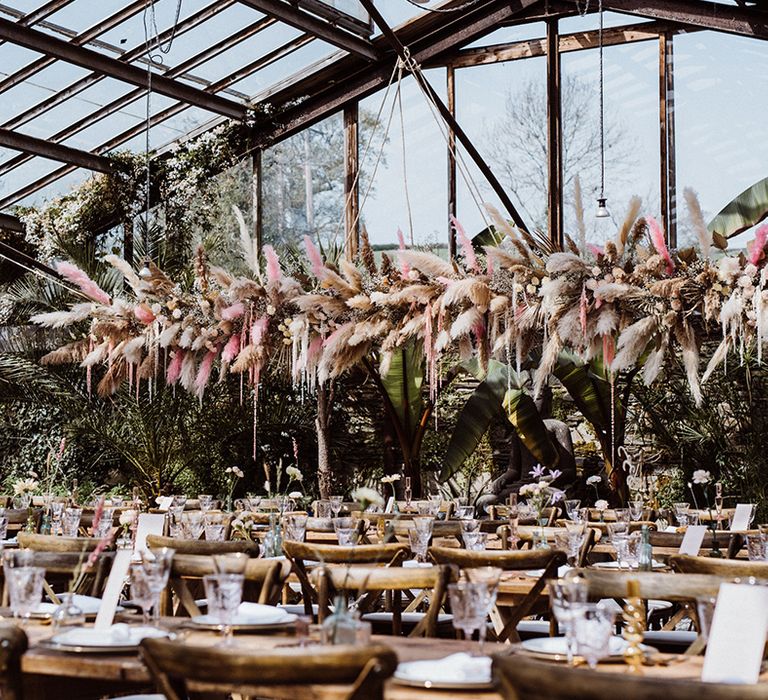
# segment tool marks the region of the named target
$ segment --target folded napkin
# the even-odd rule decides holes
[[[433,660],[425,660],[402,663],[398,666],[396,675],[411,680],[439,683],[491,683],[491,657],[479,657],[471,656],[466,653],[457,653],[444,658]]]
[[[402,568],[432,568],[433,564],[429,562],[419,562],[415,560],[407,560],[402,563]]]

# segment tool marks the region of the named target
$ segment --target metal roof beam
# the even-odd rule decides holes
[[[109,173],[115,170],[114,163],[108,158],[70,147],[5,129],[0,128],[0,145],[16,150],[58,161],[101,172]]]
[[[380,56],[372,42],[357,35],[351,34],[336,27],[299,8],[279,0],[239,0],[241,3],[275,18],[293,27],[310,34],[350,53],[375,62]]]
[[[0,19],[0,37],[24,47],[106,75],[140,87],[147,87],[147,72],[141,68],[128,64],[86,48],[65,42],[40,32]],[[225,116],[240,120],[245,118],[248,109],[242,104],[192,87],[160,75],[152,75],[153,91]]]
[[[768,12],[753,8],[730,6],[719,3],[700,0],[603,0],[603,6],[605,10],[676,22],[705,29],[762,39],[768,39]]]

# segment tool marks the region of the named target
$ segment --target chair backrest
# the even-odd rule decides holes
[[[528,700],[614,700],[619,697],[625,700],[704,700],[766,700],[768,696],[768,685],[760,683],[755,685],[731,685],[715,683],[705,683],[685,678],[668,678],[574,668],[538,660],[519,654],[505,656],[495,656],[493,662],[493,673],[500,683],[502,698],[524,698]]]
[[[392,593],[392,633],[400,636],[402,629],[402,593],[429,589],[429,604],[425,615],[410,633],[410,637],[421,636],[433,637],[437,635],[438,616],[445,599],[448,583],[457,578],[449,566],[419,567],[415,568],[391,567],[328,567],[324,566],[312,572],[311,577],[317,591],[320,623],[328,615],[331,600],[338,594],[348,596],[351,592],[362,599],[358,601],[358,611],[364,614],[383,592]]]
[[[38,533],[19,532],[18,537],[19,547],[44,552],[89,552],[96,548],[99,543],[98,538],[82,537],[68,537],[36,534]]]
[[[253,541],[243,540],[222,541],[222,542],[199,540],[188,540],[155,535],[147,535],[147,544],[150,549],[157,549],[165,547],[175,550],[176,554],[207,555],[240,552],[248,554],[249,556],[258,557],[260,551],[259,544]]]
[[[560,527],[547,527],[543,528],[536,526],[520,526],[517,531],[518,541],[517,546],[526,545],[530,547],[533,542],[535,533],[543,533],[549,543],[554,543],[555,539],[555,534],[564,530]],[[580,550],[577,565],[581,567],[586,565],[588,555],[598,541],[602,539],[603,535],[602,531],[596,528],[590,526],[586,531],[584,541]],[[507,550],[512,545],[510,525],[503,525],[497,529],[497,533],[501,540],[502,549]]]
[[[684,532],[650,531],[649,536],[651,546],[674,548],[679,548],[686,533]],[[702,548],[710,548],[716,538],[719,548],[727,550],[732,536],[731,532],[722,531],[718,531],[714,537],[711,531],[707,531],[702,542]]]
[[[768,561],[755,561],[713,558],[709,557],[684,555],[673,555],[668,560],[669,567],[678,572],[688,574],[707,574],[731,578],[745,578],[754,577],[759,579],[768,580]]]
[[[553,549],[518,550],[495,550],[471,551],[464,549],[432,546],[429,550],[430,557],[438,564],[454,565],[460,569],[490,566],[500,568],[506,571],[516,570],[520,571],[544,569],[554,562],[559,566],[565,562],[565,553],[559,550]]]
[[[22,700],[22,683],[21,658],[28,648],[28,642],[26,634],[20,627],[10,624],[1,624],[0,629],[0,696],[5,700]]]
[[[508,520],[509,516],[509,505],[496,504],[488,507],[488,514],[491,519]],[[551,506],[543,509],[542,516],[547,519],[546,525],[550,526],[554,524],[557,519],[561,516],[561,509],[556,506]],[[534,517],[519,518],[518,524],[537,525]]]
[[[281,590],[290,573],[291,565],[287,560],[263,559],[251,559],[246,563],[243,599],[264,604],[275,604],[279,602]],[[215,573],[213,556],[174,554],[169,586],[176,595],[180,605],[176,608],[176,614],[187,614],[191,617],[201,614],[194,597],[189,588],[190,584],[201,581],[203,576]]]
[[[170,700],[183,700],[196,688],[203,688],[205,693],[232,694],[257,697],[269,694],[269,687],[291,685],[352,684],[346,700],[382,700],[384,683],[394,672],[397,666],[397,655],[385,646],[354,647],[348,646],[297,648],[280,648],[269,650],[223,649],[207,646],[196,646],[160,639],[145,639],[140,645],[140,652],[159,690]],[[297,687],[296,697],[307,695]]]
[[[9,537],[25,529],[31,518],[33,525],[34,532],[38,531],[42,513],[42,509],[34,509],[30,510],[25,508],[18,509],[10,508],[6,508],[3,513],[8,519],[7,533]]]

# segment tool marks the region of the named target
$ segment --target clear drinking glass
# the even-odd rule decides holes
[[[182,515],[182,531],[185,539],[198,540],[202,534],[204,527],[203,512],[199,511],[185,511]]]
[[[332,495],[330,498],[330,506],[333,517],[338,517],[340,512],[342,508],[343,500],[343,495]]]
[[[696,606],[698,622],[699,632],[704,642],[708,641],[709,634],[716,604],[716,597],[705,596],[696,598]]]
[[[614,512],[617,522],[622,522],[629,523],[631,516],[631,512],[629,508],[615,508]]]
[[[559,627],[564,635],[566,642],[566,651],[568,664],[572,665],[576,651],[576,647],[573,622],[575,610],[578,606],[587,602],[587,587],[577,578],[571,579],[553,579],[548,582],[549,599],[551,608]]]
[[[471,639],[475,630],[479,630],[484,624],[491,607],[491,596],[488,583],[484,582],[473,582],[465,581],[452,584],[448,586],[454,628],[461,630],[466,639]],[[481,634],[479,654],[483,655],[483,639]]]
[[[643,501],[631,501],[629,507],[631,519],[633,521],[638,521],[642,520],[644,507]]]
[[[222,646],[231,646],[233,642],[232,629],[242,599],[244,575],[226,573],[203,576],[203,580],[208,606],[208,614],[221,628],[223,637]]]
[[[673,504],[675,515],[677,520],[680,527],[684,527],[688,525],[689,503],[678,502]]]
[[[578,516],[578,510],[581,504],[581,499],[568,499],[563,502],[568,516],[570,520],[576,520],[576,516]]]
[[[96,527],[93,528],[93,536],[98,539],[102,539],[111,533],[113,526],[115,508],[109,508],[105,507],[102,512]]]
[[[356,543],[356,530],[353,528],[336,528],[336,533],[339,546],[354,546]]]
[[[250,497],[246,499],[247,506],[250,512],[255,513],[259,512],[261,504],[264,499],[261,497]]]
[[[82,508],[71,507],[64,509],[62,516],[62,532],[65,537],[77,537],[82,513]]]
[[[463,505],[456,508],[456,517],[460,520],[470,520],[474,519],[475,511],[474,506]]]
[[[199,502],[200,510],[204,512],[209,510],[213,508],[213,496],[209,494],[199,494],[198,497]]]
[[[221,542],[225,541],[226,526],[222,524],[215,523],[204,526],[205,536],[206,541]]]
[[[319,518],[328,518],[332,517],[331,504],[329,500],[317,500],[313,503],[315,516]]]
[[[4,515],[0,515],[0,543],[6,539],[7,535],[8,517]]]
[[[584,540],[584,536],[580,531],[575,531],[561,530],[554,533],[555,548],[566,552],[567,560],[567,564],[572,567],[577,566],[581,547]]]
[[[414,529],[421,533],[426,534],[429,540],[432,537],[434,524],[434,518],[427,516],[418,516],[413,518],[413,523]]]
[[[424,562],[426,559],[430,537],[429,533],[421,532],[414,528],[408,530],[409,543],[411,551],[415,556],[417,562]]]
[[[21,619],[23,625],[28,620],[31,614],[41,602],[45,569],[41,567],[27,566],[14,566],[5,571],[8,586],[9,600],[10,607],[15,617]]]
[[[475,531],[473,532],[467,532],[462,534],[462,538],[465,548],[469,551],[483,551],[486,549],[487,541],[487,533]]]
[[[595,669],[599,660],[608,656],[610,649],[610,642],[614,627],[614,614],[600,604],[585,603],[576,607],[573,612],[573,627],[577,653],[585,659],[591,669]]]
[[[61,533],[62,521],[62,516],[66,502],[65,499],[59,498],[53,498],[50,505],[51,511],[51,535],[58,535]]]
[[[172,505],[168,510],[168,516],[169,536],[173,538],[178,538],[183,537],[183,529],[182,518],[184,511],[184,506],[180,506]]]
[[[223,554],[213,555],[213,561],[215,573],[220,574],[244,574],[250,557],[246,554],[241,552],[232,552]]]
[[[288,514],[283,517],[283,533],[284,539],[300,542],[304,541],[306,532],[308,517],[306,514]]]
[[[183,510],[185,506],[188,499],[186,495],[179,494],[173,496],[172,506],[175,507],[180,508]]]
[[[145,567],[142,562],[135,562],[130,565],[130,593],[132,601],[142,609],[142,624],[147,627],[150,623],[150,611],[155,603],[154,591],[156,587],[151,580],[152,572]]]

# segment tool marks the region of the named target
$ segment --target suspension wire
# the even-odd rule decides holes
[[[599,121],[600,143],[600,199],[605,199],[605,150],[604,117],[604,79],[603,36],[604,23],[603,12],[603,0],[598,0],[599,28],[598,34],[599,54]]]
[[[410,4],[417,7],[422,11],[439,14],[447,14],[462,11],[479,4],[480,0],[469,0],[461,5],[459,6],[447,8],[438,8],[440,7],[433,8],[426,6],[423,3],[416,0],[405,0]]]
[[[407,173],[406,150],[406,140],[402,100],[402,74],[404,67],[402,62],[398,60],[398,85],[395,98],[398,104],[401,135],[402,164],[404,189],[409,226],[410,240],[410,245],[414,246],[414,228]]]

